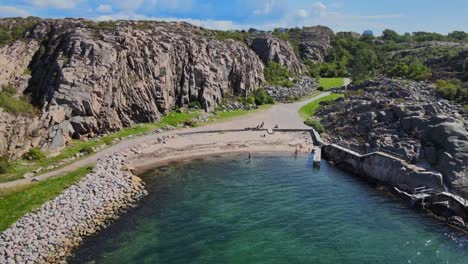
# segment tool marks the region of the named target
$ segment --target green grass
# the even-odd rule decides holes
[[[17,189],[5,190],[0,191],[0,231],[7,229],[12,224],[25,214],[33,209],[40,207],[44,203],[56,197],[65,189],[75,183],[92,170],[90,167],[83,167],[60,177],[49,179],[45,181],[30,184],[29,186],[22,187],[19,193]]]
[[[340,87],[344,85],[344,79],[342,78],[319,78],[320,85],[324,91],[332,88]]]
[[[337,99],[344,96],[345,95],[334,93],[333,93],[329,95],[321,98],[310,103],[300,108],[299,111],[300,116],[305,120],[310,117],[314,115],[316,111],[319,107],[320,106],[320,102],[324,101],[328,102],[332,102]]]
[[[28,113],[32,114],[36,112],[36,110],[30,102],[27,96],[23,95],[19,98],[17,98],[12,94],[9,92],[5,91],[1,91],[0,94],[0,108],[3,108],[4,111],[10,113],[18,114],[23,113]]]

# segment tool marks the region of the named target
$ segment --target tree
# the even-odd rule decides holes
[[[389,29],[385,29],[383,32],[382,39],[385,40],[389,41],[402,42],[403,40],[402,36],[399,35],[396,31]]]
[[[418,60],[409,63],[405,62],[400,62],[391,68],[388,72],[389,75],[393,77],[400,77],[412,79],[417,80],[423,80],[428,79],[432,76],[432,72],[431,69]]]
[[[363,50],[358,50],[353,60],[351,70],[351,74],[354,82],[358,83],[371,78],[375,77],[376,68],[377,64],[377,56],[375,52],[371,49],[361,49]]]
[[[467,33],[463,31],[454,31],[450,33],[449,33],[447,37],[450,39],[458,41],[468,41],[468,33]]]

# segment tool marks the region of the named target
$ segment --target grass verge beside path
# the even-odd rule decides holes
[[[84,167],[59,177],[53,178],[43,181],[29,184],[31,185],[21,187],[21,191],[16,189],[4,190],[0,190],[0,232],[6,229],[25,214],[34,209],[39,207],[44,203],[58,196],[62,191],[80,180],[84,176],[92,171],[92,167]]]
[[[21,179],[25,173],[30,172],[40,167],[45,168],[57,162],[74,156],[81,151],[105,144],[110,145],[112,141],[118,138],[122,138],[127,136],[140,134],[169,125],[174,126],[185,123],[190,122],[191,119],[200,115],[200,111],[179,112],[172,112],[162,118],[160,121],[153,123],[138,124],[132,127],[126,128],[114,133],[98,138],[91,139],[87,141],[73,140],[72,145],[63,149],[59,155],[52,157],[45,157],[35,161],[17,160],[12,163],[12,167],[8,173],[0,174],[0,182],[6,182],[14,180]],[[41,173],[47,172],[44,169]],[[94,153],[90,153],[88,156]]]
[[[305,105],[299,109],[299,113],[300,115],[304,120],[314,115],[316,111],[319,107],[320,106],[320,102],[326,101],[327,102],[331,102],[343,96],[342,94],[332,93],[330,95],[323,97],[312,102],[306,105]]]
[[[332,88],[340,87],[344,85],[344,79],[342,78],[320,78],[319,81],[320,85],[324,91],[325,91]]]

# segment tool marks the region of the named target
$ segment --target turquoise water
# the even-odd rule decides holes
[[[377,191],[358,179],[323,162],[321,170],[313,170],[306,158],[278,157],[255,157],[250,164],[238,157],[194,161],[153,171],[143,176],[150,194],[142,200],[141,205],[123,216],[117,222],[95,236],[88,239],[69,261],[75,263],[395,263],[468,263],[467,236],[448,228],[443,224]]]

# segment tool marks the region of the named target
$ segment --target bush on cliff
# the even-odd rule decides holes
[[[3,174],[9,172],[12,167],[11,161],[10,163],[8,159],[6,156],[0,156],[0,174]]]
[[[33,148],[31,149],[23,155],[23,159],[30,160],[39,160],[45,158],[45,154],[38,148]]]
[[[303,122],[307,125],[311,127],[317,132],[320,134],[325,132],[325,130],[323,126],[320,122],[319,120],[312,118],[309,117]]]
[[[289,78],[293,77],[293,75],[289,72],[287,68],[278,63],[274,62],[269,62],[265,67],[264,71],[264,75],[266,80],[269,85],[274,85],[288,87],[292,87],[293,85]]]
[[[438,80],[435,84],[437,93],[447,100],[454,100],[461,103],[466,104],[468,100],[468,89],[467,87],[463,87],[461,81],[457,79],[452,79],[448,80]]]
[[[8,85],[7,86],[3,86],[0,92],[0,106],[5,112],[14,113],[27,113],[33,114],[37,111],[30,102],[28,95],[21,95],[18,99],[16,96],[16,89]]]
[[[269,95],[266,90],[261,88],[256,90],[252,93],[253,98],[253,102],[254,101],[256,105],[260,105],[271,104],[275,103],[275,100]],[[252,99],[248,99],[248,101],[252,101]]]
[[[417,60],[416,61],[407,63],[405,62],[400,62],[391,68],[390,68],[389,72],[388,72],[391,77],[399,77],[417,80],[422,80],[429,79],[432,75],[431,69],[423,64],[421,61]]]

